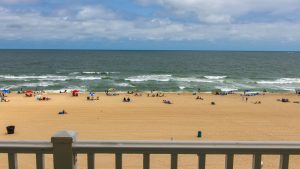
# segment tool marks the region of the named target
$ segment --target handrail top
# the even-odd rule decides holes
[[[247,149],[259,148],[268,149],[300,149],[300,142],[282,141],[144,141],[140,140],[136,141],[121,140],[117,141],[112,139],[111,141],[107,140],[108,141],[80,141],[73,143],[73,148],[90,148],[94,147],[101,148],[213,148],[213,149],[217,148],[222,149],[220,148],[228,149],[226,148],[234,149],[238,149],[242,148]]]
[[[300,144],[300,141],[223,141],[205,140],[79,140],[75,143],[147,143],[145,144],[151,143],[158,144],[162,143],[179,144],[221,144]]]
[[[26,148],[27,147],[44,148],[51,148],[53,147],[51,142],[49,141],[31,141],[25,140],[27,141],[19,140],[14,140],[10,141],[0,141],[0,148],[17,147],[22,147]]]
[[[136,148],[232,148],[230,149],[239,148],[247,148],[251,149],[255,148],[278,149],[300,149],[300,141],[160,141],[138,140],[94,140],[94,141],[91,140],[87,141],[77,141],[73,143],[73,148],[90,148],[94,147],[99,148],[131,148],[129,147]],[[29,147],[38,148],[52,148],[53,144],[49,141],[29,141],[14,140],[10,141],[0,141],[0,148],[16,147],[25,148],[31,148]]]

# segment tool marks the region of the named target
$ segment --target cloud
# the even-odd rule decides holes
[[[106,8],[100,5],[94,6],[79,6],[62,9],[57,9],[52,13],[46,15],[41,12],[29,10],[21,12],[6,8],[0,6],[0,40],[73,40],[75,41],[85,39],[101,39],[116,40],[120,39],[139,40],[153,40],[157,41],[168,40],[177,41],[194,40],[217,41],[221,39],[230,40],[246,40],[250,41],[265,40],[273,40],[281,42],[286,41],[300,41],[300,21],[294,21],[257,22],[242,23],[230,21],[233,15],[229,17],[211,14],[206,17],[206,23],[200,22],[183,22],[170,19],[157,17],[151,18],[141,18],[125,19],[122,15]],[[190,0],[188,2],[192,3],[194,1]]]
[[[250,15],[254,13],[258,13],[262,16],[266,15],[265,14],[277,16],[280,20],[282,16],[293,14],[296,11],[300,10],[300,0],[139,0],[137,1],[145,5],[150,4],[157,4],[164,7],[174,14],[179,15],[189,16],[193,16],[197,18],[199,22],[214,23],[231,23],[235,21],[240,17]]]
[[[33,3],[39,1],[37,0],[0,0],[0,4],[16,4],[29,3]]]

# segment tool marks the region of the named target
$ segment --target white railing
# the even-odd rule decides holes
[[[44,154],[53,154],[54,165],[54,169],[75,169],[77,162],[77,154],[86,154],[88,158],[87,159],[88,169],[95,169],[95,154],[108,153],[115,154],[115,165],[116,169],[122,169],[122,154],[143,154],[143,169],[150,169],[150,158],[151,154],[170,154],[171,158],[171,169],[177,169],[178,161],[178,154],[194,154],[198,155],[198,169],[205,169],[206,155],[217,154],[226,155],[225,169],[233,169],[234,159],[234,155],[245,154],[253,155],[253,169],[262,169],[261,162],[262,155],[280,155],[279,168],[282,169],[288,169],[289,165],[289,155],[300,155],[300,142],[272,142],[244,141],[240,142],[228,141],[211,141],[207,142],[203,141],[187,141],[183,142],[179,141],[76,141],[76,133],[74,132],[60,131],[51,138],[51,142],[43,141],[0,141],[0,153],[7,153],[9,169],[17,169],[17,154],[21,154],[25,153],[36,154],[36,169],[44,169]]]

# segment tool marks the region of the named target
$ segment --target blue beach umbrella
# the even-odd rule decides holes
[[[4,93],[8,93],[6,94],[10,93],[10,91],[6,89],[2,90],[0,90]]]

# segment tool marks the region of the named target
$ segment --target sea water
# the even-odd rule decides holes
[[[0,88],[5,89],[18,90],[22,89],[45,90],[56,91],[68,89],[78,89],[82,91],[103,91],[109,88],[115,88],[121,91],[133,90],[146,91],[155,89],[163,91],[175,92],[180,91],[208,91],[216,89],[233,90],[250,90],[259,91],[264,90],[280,92],[285,91],[292,91],[296,88],[300,88],[300,52],[241,52],[219,51],[114,51],[92,50],[0,50]]]

